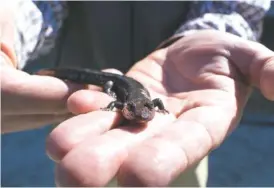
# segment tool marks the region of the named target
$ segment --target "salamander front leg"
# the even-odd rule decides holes
[[[169,113],[165,108],[163,103],[161,99],[157,98],[152,101],[154,105],[154,107],[158,107],[158,110],[156,110],[162,113]]]
[[[123,103],[122,103],[118,101],[113,101],[109,103],[107,107],[103,108],[101,108],[101,110],[106,111],[113,111],[114,108],[116,108],[120,110],[122,110],[123,106],[124,106]]]

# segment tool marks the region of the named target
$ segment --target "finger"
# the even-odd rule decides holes
[[[164,130],[143,142],[139,145],[131,149],[126,160],[120,168],[118,175],[119,184],[123,186],[167,186],[181,173],[207,155],[209,151],[218,146],[224,138],[229,129],[235,124],[235,114],[229,113],[231,109],[225,109],[213,107],[198,107],[184,113],[176,122],[166,126]]]
[[[54,77],[44,76],[30,75],[24,72],[10,68],[1,68],[1,87],[2,109],[2,114],[20,115],[25,114],[43,114],[60,113],[62,114],[68,112],[66,105],[67,97],[72,93],[84,87],[79,85],[66,83]]]
[[[95,111],[97,112],[93,112],[76,116],[62,123],[55,128],[50,134],[48,138],[46,143],[46,147],[47,153],[50,158],[56,162],[59,162],[71,149],[84,140],[88,138],[92,138],[97,136],[109,130],[119,123],[121,119],[117,113],[111,112],[99,111]]]
[[[75,114],[79,114],[86,113],[92,111],[97,110],[101,108],[106,107],[110,102],[115,100],[106,94],[101,92],[89,90],[81,90],[72,94],[68,99],[67,104],[68,108],[71,112]]]
[[[273,82],[274,78],[274,52],[269,49],[260,43],[243,40],[237,40],[237,42],[232,45],[231,52],[231,58],[241,70],[242,72],[246,74],[248,78],[250,78],[251,83],[259,88],[265,97],[270,100],[274,100],[274,86]]]
[[[130,126],[111,130],[98,137],[89,137],[70,151],[57,166],[56,173],[56,182],[58,186],[104,186],[112,179],[127,156],[128,148],[134,148],[134,145],[157,133],[166,125],[175,119],[175,117],[171,115],[158,115],[145,127],[132,127]]]
[[[72,113],[69,113],[65,114],[60,114],[56,115],[48,114],[42,114],[22,115],[17,115],[3,116],[2,119],[2,125],[1,132],[2,134],[20,131],[33,129],[52,124],[58,123],[72,117]]]
[[[111,112],[99,112],[84,114],[82,113],[86,113],[97,110],[108,105],[113,99],[106,94],[101,92],[89,90],[81,90],[72,94],[68,99],[68,108],[72,113],[77,114],[83,114],[63,123],[53,130],[49,137],[47,141],[47,146],[48,154],[53,160],[58,161],[70,150],[77,144],[84,140],[87,136],[94,135],[98,135],[108,130],[113,126],[117,124],[120,119],[120,114],[115,113]],[[104,70],[106,71],[121,74],[119,71],[113,69]],[[93,124],[90,120],[95,118],[96,120]]]
[[[268,60],[265,64],[261,71],[260,82],[260,88],[264,96],[268,99],[274,101],[274,55],[273,58]]]
[[[183,54],[191,52],[208,54],[213,55],[219,55],[227,58],[230,62],[235,67],[234,70],[236,70],[244,76],[242,80],[245,84],[249,84],[258,87],[262,92],[265,97],[270,100],[274,100],[274,87],[272,83],[273,77],[274,77],[273,70],[274,52],[269,49],[263,45],[257,42],[250,41],[239,37],[235,35],[212,30],[203,30],[182,38],[177,44],[177,42],[170,46],[168,50],[168,55],[172,60],[172,57],[178,57],[179,53]],[[234,69],[229,69],[232,71]],[[237,75],[241,77],[238,73]]]

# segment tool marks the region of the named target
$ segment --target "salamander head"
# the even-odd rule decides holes
[[[128,102],[125,104],[122,110],[123,116],[128,120],[133,121],[137,123],[144,123],[149,121],[153,119],[155,115],[155,112],[153,103],[149,100],[139,99],[140,100],[136,100]]]

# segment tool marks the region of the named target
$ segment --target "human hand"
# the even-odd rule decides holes
[[[274,101],[274,53],[260,44],[244,40],[235,36],[216,31],[200,31],[195,34],[184,37],[166,49],[158,50],[139,62],[128,72],[128,76],[133,77],[143,83],[151,92],[152,96],[161,98],[171,114],[167,115],[158,114],[155,118],[144,127],[134,127],[129,126],[112,128],[120,122],[115,112],[93,111],[100,108],[92,103],[99,99],[91,97],[94,91],[82,91],[74,93],[69,99],[68,104],[72,112],[76,113],[89,112],[75,117],[64,122],[54,129],[47,142],[47,149],[50,156],[57,163],[56,174],[56,183],[60,186],[105,186],[115,175],[120,185],[125,186],[166,186],[181,173],[207,155],[210,151],[219,146],[228,134],[235,128],[241,117],[242,112],[252,90],[252,86],[258,87],[266,98]]]
[[[16,69],[16,59],[13,47],[15,42],[14,40],[15,32],[14,17],[17,5],[11,1],[1,1],[0,12],[0,43],[1,83],[1,133],[5,133],[35,128],[54,123],[59,123],[72,116],[72,113],[67,109],[66,100],[70,94],[78,89],[82,88],[82,86],[71,84],[66,84],[58,79],[54,78],[31,75]]]
[[[2,126],[1,133],[5,133],[37,128],[43,126],[56,123],[59,123],[73,116],[72,114],[67,108],[67,99],[71,93],[84,87],[73,84],[67,84],[57,78],[32,75],[16,69],[10,66],[3,66],[1,69],[1,100],[2,106],[1,110],[2,122]]]

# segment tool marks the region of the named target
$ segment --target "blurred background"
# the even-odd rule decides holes
[[[248,108],[249,104],[242,119],[241,124],[218,149],[212,152],[209,161],[209,175],[208,186],[243,186],[247,187],[266,186],[274,187],[274,148],[272,144],[274,143],[274,113],[268,123],[260,123],[264,118],[264,111],[270,111],[274,112],[274,104],[264,99],[262,95],[256,91],[252,96],[252,103],[256,104],[256,109]],[[45,128],[17,133],[2,135],[1,170],[1,185],[4,187],[10,186],[31,187],[49,187],[54,186],[54,165],[47,157],[45,153],[45,140],[48,134],[51,130],[51,127],[45,127]],[[272,2],[272,7],[265,19],[264,30],[262,39],[262,43],[274,51],[274,2]]]

